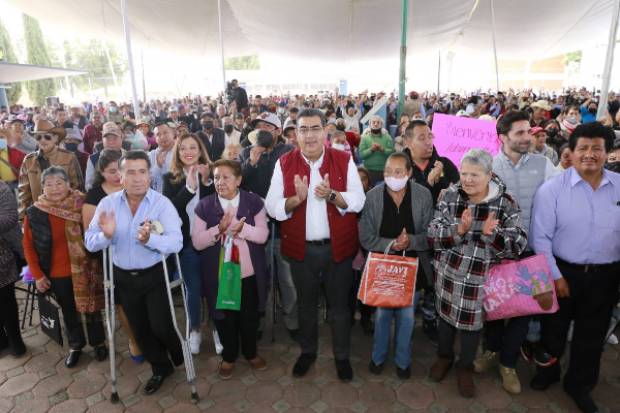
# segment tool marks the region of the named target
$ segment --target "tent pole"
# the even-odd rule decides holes
[[[5,85],[1,84],[0,85],[0,107],[3,106],[9,107],[9,104],[5,88]]]
[[[402,12],[401,35],[400,60],[399,81],[399,96],[398,115],[397,119],[400,119],[403,109],[405,93],[406,77],[407,38],[408,14],[408,0],[402,0]]]
[[[598,106],[597,119],[604,117],[607,113],[608,94],[611,74],[613,63],[614,52],[616,41],[618,23],[620,11],[620,0],[614,0],[614,7],[610,29],[609,33],[608,44],[604,66],[603,76],[603,80],[601,88],[601,93]]]
[[[492,40],[493,44],[494,62],[495,66],[496,84],[496,93],[500,91],[499,82],[499,74],[497,54],[496,41],[495,13],[494,6],[494,0],[490,0],[491,19],[492,27]]]
[[[141,62],[142,82],[142,92],[143,102],[147,103],[146,102],[146,91],[145,74],[144,57],[143,50],[141,50]],[[136,117],[138,116],[136,113]]]
[[[437,97],[439,97],[440,93],[440,86],[441,68],[441,51],[439,51],[438,54],[438,64],[437,83]]]
[[[121,10],[123,21],[123,25],[126,43],[126,49],[128,61],[128,66],[130,77],[132,91],[134,114],[137,118],[140,114],[138,97],[137,92],[133,59],[131,44],[130,33],[130,28],[128,20],[127,11],[127,0],[121,0]]]
[[[118,81],[115,72],[113,63],[109,52],[109,48],[107,42],[107,40],[103,39],[102,44],[103,48],[106,55],[106,59],[110,70],[113,81],[115,87],[118,88]]]
[[[226,100],[226,94],[227,86],[226,82],[225,65],[224,55],[223,36],[222,24],[221,5],[221,0],[217,0],[218,12],[218,19],[219,37],[220,49],[221,65],[222,71],[223,93],[223,99]]]

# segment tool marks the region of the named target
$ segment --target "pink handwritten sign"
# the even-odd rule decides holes
[[[501,143],[496,131],[496,122],[468,118],[436,113],[433,118],[432,130],[434,137],[434,144],[440,156],[448,157],[460,170],[461,159],[466,152],[473,148],[478,148],[487,150],[493,156],[500,150]]]

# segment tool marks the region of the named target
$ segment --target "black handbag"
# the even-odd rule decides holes
[[[37,293],[40,319],[41,331],[61,346],[63,346],[63,339],[60,321],[60,309],[57,303],[52,299],[51,294],[43,293],[45,294]]]

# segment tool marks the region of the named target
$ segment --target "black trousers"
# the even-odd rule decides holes
[[[177,366],[183,364],[183,355],[180,341],[173,327],[162,265],[158,264],[148,269],[140,271],[136,276],[131,272],[115,267],[114,272],[115,281],[121,304],[126,314],[137,341],[146,359],[151,365],[153,374],[169,374],[173,369],[170,359]]]
[[[457,366],[461,368],[472,368],[478,346],[480,335],[480,331],[459,330],[440,317],[439,316],[438,329],[438,353],[439,357],[453,359],[455,358],[454,345],[457,332],[460,332],[460,352]]]
[[[302,353],[316,354],[318,349],[318,306],[322,283],[323,285],[329,311],[329,321],[332,335],[333,351],[336,360],[344,360],[349,358],[350,349],[351,313],[349,302],[351,287],[353,282],[352,265],[352,257],[338,263],[333,261],[331,245],[315,245],[307,243],[304,261],[289,260],[297,295],[300,328],[299,337]]]
[[[603,270],[591,270],[587,272],[577,269],[573,266],[558,262],[558,266],[570,289],[570,298],[558,298],[559,306],[559,311],[553,314],[541,316],[542,330],[542,343],[547,352],[560,359],[565,350],[567,334],[571,320],[574,320],[574,330],[571,346],[569,366],[564,379],[565,388],[575,394],[589,393],[594,387],[599,379],[600,362],[606,335],[613,309],[618,300],[618,291],[620,280],[620,262]]]
[[[531,317],[529,316],[511,318],[507,320],[495,320],[486,322],[484,335],[485,343],[485,349],[492,352],[500,352],[500,363],[504,366],[510,368],[515,368],[520,354],[520,348],[526,338]]]
[[[86,344],[86,339],[80,313],[77,312],[76,307],[72,281],[71,276],[59,278],[50,278],[51,286],[51,290],[61,308],[67,337],[70,349],[82,349]],[[104,344],[105,340],[105,334],[101,312],[90,313],[85,314],[88,342],[92,347]]]
[[[247,360],[253,360],[257,355],[257,335],[260,317],[257,309],[258,303],[258,292],[255,276],[242,278],[242,286],[240,311],[224,310],[224,318],[219,320],[214,320],[223,348],[222,357],[225,362],[234,363],[238,356],[240,347],[243,355]]]
[[[361,322],[369,322],[372,316],[376,309],[375,307],[369,306],[362,303],[357,297],[363,271],[353,270],[354,280],[352,284],[351,292],[349,298],[349,306],[351,313],[351,320],[354,320],[356,310],[359,308],[361,318]]]
[[[15,293],[14,284],[10,284],[0,288],[0,347],[9,346],[12,348],[23,345],[19,323],[18,308]]]

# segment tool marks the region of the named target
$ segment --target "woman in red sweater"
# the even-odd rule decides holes
[[[107,349],[105,345],[105,335],[101,315],[104,300],[101,273],[98,262],[90,257],[84,248],[81,210],[84,198],[83,194],[70,188],[69,178],[63,167],[53,166],[43,171],[41,178],[43,193],[34,204],[27,209],[24,224],[24,238],[23,243],[25,258],[36,281],[37,290],[41,293],[51,290],[62,310],[70,351],[64,363],[69,369],[78,363],[82,348],[87,344],[79,312],[85,314],[88,340],[95,351],[95,359],[102,362],[107,356]]]

